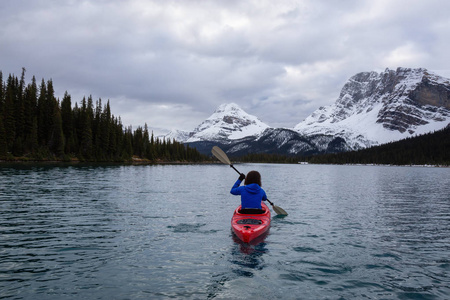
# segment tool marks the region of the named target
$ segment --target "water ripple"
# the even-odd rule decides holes
[[[29,165],[0,167],[0,299],[62,299],[66,298],[115,299],[163,299],[168,298],[203,299],[450,299],[450,205],[448,194],[450,169],[420,168],[289,165],[239,165],[240,170],[258,169],[264,178],[264,186],[270,198],[290,213],[287,217],[273,217],[270,233],[252,245],[239,242],[230,230],[231,215],[239,200],[228,193],[236,175],[223,165],[186,166]]]

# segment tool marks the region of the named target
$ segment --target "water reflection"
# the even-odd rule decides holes
[[[263,255],[268,252],[267,245],[265,241],[268,234],[268,232],[254,240],[249,243],[245,243],[240,240],[233,234],[232,235],[234,244],[231,248],[231,257],[230,261],[233,265],[232,272],[240,276],[247,277],[253,277],[253,270],[262,270],[265,265]]]
[[[240,240],[230,231],[231,242],[224,253],[221,258],[229,257],[223,261],[220,259],[216,264],[217,266],[216,271],[211,277],[211,281],[207,286],[207,299],[223,298],[228,299],[243,298],[245,293],[248,293],[253,290],[258,291],[252,283],[261,271],[267,266],[263,256],[268,253],[267,244],[265,240],[268,234],[268,232],[250,243],[245,243]],[[234,291],[230,291],[230,286],[234,286],[237,289]],[[223,269],[219,268],[223,265]]]
[[[450,260],[450,205],[448,189],[450,183],[449,168],[438,169],[383,167],[268,165],[257,165],[266,176],[265,184],[270,195],[290,213],[286,218],[273,216],[269,235],[251,244],[241,243],[230,231],[231,203],[222,204],[229,199],[227,182],[234,180],[234,174],[225,174],[223,165],[179,166],[44,166],[0,167],[0,298],[27,299],[87,298],[92,299],[163,299],[167,298],[200,299],[291,299],[299,294],[305,299],[411,299],[450,299]]]

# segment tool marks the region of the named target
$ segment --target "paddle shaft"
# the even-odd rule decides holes
[[[230,167],[234,169],[238,174],[242,174],[231,164],[230,163]]]

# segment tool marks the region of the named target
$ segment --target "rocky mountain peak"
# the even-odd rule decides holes
[[[362,72],[351,77],[343,87],[338,99],[333,105],[320,108],[294,128],[303,134],[320,133],[339,135],[347,139],[359,137],[358,145],[353,146],[365,147],[369,145],[383,143],[404,138],[408,136],[427,132],[444,127],[450,119],[450,87],[449,80],[432,73],[424,69],[397,68],[397,70],[387,69],[383,72]]]
[[[240,106],[235,103],[226,103],[219,105],[219,107],[213,112],[215,113],[234,114],[240,114],[245,113],[241,108]]]
[[[221,104],[213,113],[213,114],[204,121],[191,132],[189,133],[177,136],[178,140],[189,143],[200,141],[221,141],[238,139],[250,136],[257,136],[270,126],[261,121],[256,117],[247,113],[235,103],[228,103],[226,104]]]
[[[257,118],[248,114],[243,110],[235,103],[230,103],[228,104],[221,104],[208,119],[197,127],[194,131],[200,131],[203,129],[212,125],[226,126],[230,126],[229,129],[232,130],[239,130],[243,127],[253,124],[256,124],[258,120]]]

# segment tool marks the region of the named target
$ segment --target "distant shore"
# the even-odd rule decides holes
[[[50,159],[46,159],[38,160],[29,158],[20,157],[16,157],[9,159],[0,159],[0,165],[11,164],[30,164],[34,163],[39,164],[99,164],[112,164],[135,165],[147,165],[170,164],[174,165],[179,164],[206,164],[217,163],[213,161],[201,161],[197,162],[191,161],[169,161],[160,159],[154,160],[150,160],[137,157],[133,157],[131,160],[115,161],[103,161],[85,160],[81,160],[77,158],[63,159],[56,159],[58,158]]]
[[[205,164],[223,164],[215,160],[195,161],[170,161],[158,159],[159,160],[149,160],[144,158],[134,157],[130,160],[118,161],[101,161],[81,160],[77,158],[65,159],[57,159],[35,160],[35,159],[16,157],[18,158],[4,159],[0,159],[0,166],[4,165],[21,164],[74,164],[72,165],[81,164],[100,164],[123,165],[189,165],[196,164],[200,165]],[[241,162],[237,161],[233,164],[259,163],[270,164],[298,164],[303,166],[312,165],[332,165],[355,166],[374,166],[397,167],[413,167],[436,168],[450,168],[450,165],[445,165],[423,164],[419,165],[411,164],[400,165],[392,164],[361,164],[317,163],[308,163],[304,162],[292,163],[268,162]]]

